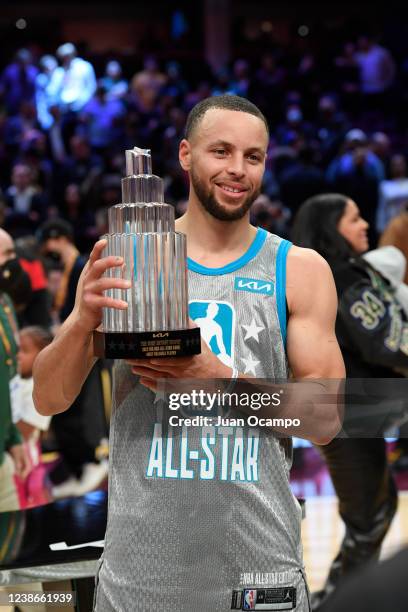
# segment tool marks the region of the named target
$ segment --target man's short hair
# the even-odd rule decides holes
[[[264,123],[268,135],[269,137],[269,129],[267,121],[265,117],[258,107],[245,98],[235,95],[225,95],[209,97],[203,100],[193,107],[187,118],[185,130],[185,138],[190,139],[192,135],[199,125],[207,111],[211,109],[220,109],[229,110],[247,113],[256,116]]]
[[[39,243],[40,244],[44,244],[47,240],[56,238],[65,237],[73,243],[74,237],[74,233],[72,225],[68,222],[62,219],[54,219],[44,223],[44,224],[40,226],[36,233],[36,237]]]

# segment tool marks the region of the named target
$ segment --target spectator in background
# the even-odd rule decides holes
[[[105,366],[99,360],[91,371],[81,392],[73,403],[71,410],[54,416],[52,422],[53,430],[63,461],[51,475],[54,486],[51,492],[56,499],[74,495],[82,495],[100,485],[107,476],[107,465],[105,461],[98,462],[96,455],[98,448],[107,435],[101,378],[101,369]],[[61,323],[68,317],[74,307],[77,284],[86,259],[80,255],[73,241],[73,228],[68,222],[58,219],[45,223],[38,232],[38,239],[45,255],[52,253],[58,255],[63,265],[63,272],[56,298],[56,305]]]
[[[125,108],[123,103],[120,99],[112,98],[108,99],[105,86],[99,82],[94,96],[84,106],[80,114],[79,121],[82,123],[80,129],[95,152],[103,156],[109,147],[117,147],[124,139],[124,122]]]
[[[19,327],[27,325],[40,325],[46,328],[51,326],[50,305],[50,299],[47,289],[47,283],[43,267],[33,248],[26,245],[33,238],[20,239],[16,246],[11,236],[0,228],[0,249],[3,254],[3,262],[0,268],[0,289],[8,294],[12,301],[18,320]]]
[[[290,210],[293,216],[300,206],[307,198],[324,192],[326,185],[323,171],[316,165],[316,150],[310,145],[304,145],[299,151],[296,162],[280,175],[280,196],[282,201]]]
[[[405,157],[400,154],[396,154],[391,157],[390,164],[390,178],[386,180],[381,181],[379,185],[379,195],[376,222],[377,233],[381,234],[392,219],[398,215],[405,207],[408,200],[408,182],[407,165]]]
[[[171,99],[173,103],[179,106],[182,104],[184,97],[189,91],[188,85],[183,77],[180,64],[176,61],[169,61],[166,66],[166,81],[160,91],[160,98],[167,97]]]
[[[75,47],[72,43],[66,43],[57,48],[56,54],[62,64],[53,72],[49,87],[50,94],[57,102],[63,113],[80,111],[91,98],[94,94],[96,89],[96,80],[94,70],[91,63],[77,56],[77,51]]]
[[[4,127],[4,142],[10,155],[14,157],[17,157],[23,145],[32,138],[34,134],[38,131],[39,127],[36,110],[35,103],[30,101],[22,101],[18,110],[18,113],[8,117],[5,122]]]
[[[316,129],[316,133],[315,137],[319,145],[321,157],[322,165],[325,166],[334,158],[340,147],[349,128],[349,123],[344,113],[339,110],[337,101],[335,96],[328,94],[324,94],[319,98],[317,110],[317,117],[315,123]]]
[[[56,101],[50,91],[50,85],[52,78],[52,76],[58,65],[58,63],[55,57],[51,55],[43,55],[39,61],[40,71],[37,75],[35,84],[36,86],[36,90],[35,99],[36,103],[37,117],[42,129],[47,130],[52,126],[54,119],[50,112],[50,108]]]
[[[408,202],[407,202],[404,209],[396,216],[391,220],[380,237],[379,246],[383,246],[392,245],[398,248],[404,255],[408,262]],[[404,279],[404,283],[408,285],[408,265],[407,267]]]
[[[35,183],[33,172],[29,166],[25,164],[18,163],[12,168],[11,183],[5,194],[6,208],[6,215],[5,228],[12,233],[14,237],[18,237],[32,233],[45,219],[47,212],[47,201],[45,196]]]
[[[169,124],[164,133],[163,138],[163,156],[164,174],[165,200],[173,204],[184,197],[187,187],[185,174],[182,170],[178,161],[178,144],[183,137],[186,117],[185,111],[175,107],[170,110]]]
[[[235,93],[232,87],[232,84],[230,80],[230,73],[227,67],[222,67],[218,69],[215,75],[215,82],[210,95],[218,96],[227,94],[231,95]]]
[[[312,138],[314,131],[310,123],[305,121],[301,107],[297,104],[292,103],[286,108],[285,115],[285,121],[277,127],[275,134],[276,134],[277,142],[282,145],[294,146],[294,148],[299,147],[306,143],[306,141]]]
[[[70,153],[62,164],[58,167],[58,175],[59,179],[56,188],[58,201],[62,201],[65,188],[69,183],[75,183],[79,185],[82,193],[86,196],[92,192],[103,171],[103,162],[100,156],[93,151],[87,138],[79,135],[73,135],[69,141]]]
[[[296,87],[301,93],[305,101],[306,110],[308,101],[316,95],[320,90],[320,86],[321,75],[315,53],[309,50],[305,50],[300,57],[298,65],[296,69],[295,76]]]
[[[185,97],[184,104],[184,111],[189,112],[194,105],[203,100],[211,95],[211,86],[208,80],[204,80],[199,82],[197,88],[187,92]]]
[[[364,163],[372,176],[379,182],[385,179],[385,170],[384,165],[377,155],[367,147],[369,143],[367,136],[362,130],[356,128],[350,130],[345,134],[344,141],[344,148],[329,167],[327,173],[327,177],[329,181],[335,180],[339,176],[344,175],[353,170],[356,159],[355,153],[363,151],[365,153],[364,158]]]
[[[49,156],[47,145],[47,139],[45,133],[39,130],[34,130],[29,138],[22,144],[19,159],[20,162],[29,166],[35,178],[35,182],[48,201],[47,194],[50,194],[53,182],[53,173],[54,165]]]
[[[281,116],[280,101],[285,88],[286,70],[278,64],[277,58],[271,53],[265,53],[261,58],[260,66],[250,84],[248,96],[252,101],[263,109],[269,122],[274,125],[277,117]]]
[[[243,59],[239,59],[234,62],[232,70],[232,75],[230,85],[230,89],[237,95],[244,97],[248,97],[248,91],[250,83],[249,64],[247,60]]]
[[[0,512],[4,512],[18,509],[19,504],[14,474],[18,474],[21,478],[25,478],[29,471],[29,462],[22,444],[22,440],[19,431],[12,422],[9,383],[16,373],[17,341],[16,343],[17,329],[12,301],[2,287],[3,276],[1,271],[14,254],[14,247],[9,235],[4,236],[5,232],[0,228]],[[5,279],[7,290],[10,276]]]
[[[392,146],[391,141],[389,137],[386,133],[379,131],[372,134],[369,140],[369,144],[368,145],[370,149],[380,160],[383,164],[386,174],[389,174],[390,166],[390,157]]]
[[[338,90],[342,104],[345,110],[351,113],[354,118],[359,107],[360,97],[360,69],[356,57],[356,46],[351,40],[344,43],[341,53],[334,60],[335,75],[336,89]]]
[[[54,167],[61,165],[66,161],[68,147],[65,135],[61,111],[60,110],[58,105],[54,104],[49,108],[49,112],[52,118],[52,123],[47,133],[47,146],[51,157],[54,162]]]
[[[126,96],[128,91],[129,85],[127,80],[122,77],[122,68],[119,62],[115,60],[112,60],[107,63],[105,70],[105,74],[100,81],[106,92],[106,97],[108,101],[113,100],[123,100]]]
[[[53,72],[48,89],[49,94],[59,108],[61,115],[61,128],[65,144],[75,132],[77,121],[77,114],[94,95],[96,88],[96,79],[94,70],[91,63],[77,56],[77,52],[75,46],[71,43],[66,43],[57,48],[56,54],[61,63]]]
[[[28,326],[39,326],[45,329],[50,329],[52,325],[51,308],[52,304],[51,295],[48,290],[48,283],[44,267],[38,253],[38,244],[33,236],[28,236],[15,240],[16,252],[21,266],[30,278],[31,294],[29,301],[27,301],[23,309],[19,309],[18,313],[18,321],[20,328]]]
[[[283,238],[287,238],[289,233],[289,224],[291,217],[291,211],[279,201],[271,201],[267,195],[260,194],[253,204],[250,213],[251,222],[253,225],[261,227],[271,233],[277,234]]]
[[[74,235],[72,226],[66,221],[59,219],[54,219],[47,222],[40,227],[37,233],[38,240],[42,251],[45,257],[52,255],[54,259],[59,258],[63,266],[63,275],[58,293],[55,298],[54,306],[58,312],[61,324],[68,317],[74,306],[76,289],[79,277],[86,262],[85,257],[81,256],[73,241]]]
[[[363,105],[365,109],[377,111],[387,100],[386,95],[394,82],[396,71],[395,63],[389,51],[374,41],[373,37],[367,34],[362,34],[358,39],[358,47],[355,54],[355,58],[360,70],[360,88],[363,95]]]
[[[5,68],[0,78],[0,94],[3,98],[8,115],[14,115],[18,114],[23,102],[27,102],[34,103],[35,97],[35,83],[38,72],[38,68],[33,64],[31,52],[26,49],[20,49],[16,54],[14,61]]]
[[[375,247],[378,239],[375,223],[378,199],[378,185],[385,177],[385,170],[381,161],[368,147],[368,140],[366,135],[361,129],[352,129],[345,135],[344,149],[330,164],[326,173],[326,180],[332,190],[346,195],[359,202],[359,206],[362,215],[369,224],[369,239],[371,247]]]
[[[295,245],[317,250],[328,262],[333,273],[339,300],[336,328],[336,333],[345,363],[347,378],[363,378],[371,380],[398,377],[396,369],[408,367],[408,357],[404,349],[403,325],[406,317],[393,295],[385,278],[361,257],[368,249],[367,223],[361,216],[356,203],[343,195],[329,193],[311,198],[301,206],[294,221],[292,237]],[[375,415],[376,406],[368,407],[363,418],[363,407],[349,402],[345,406],[344,430],[350,437],[339,437],[319,449],[325,458],[339,501],[339,511],[346,528],[340,549],[330,568],[325,587],[312,596],[312,610],[319,610],[332,591],[339,585],[346,575],[367,563],[378,559],[383,541],[396,511],[397,493],[394,480],[388,466],[385,441],[371,427],[371,415]],[[376,305],[374,310],[363,306],[359,311],[359,304],[366,304],[366,295],[371,295]],[[366,325],[367,316],[376,318],[381,311],[381,324]],[[361,418],[360,430],[348,430],[346,425]],[[391,351],[388,345],[390,335],[395,329],[395,348]],[[384,410],[390,413],[391,406],[387,405]],[[352,398],[352,386],[347,397]]]
[[[131,89],[139,106],[144,109],[151,109],[154,105],[157,99],[158,94],[161,89],[167,82],[167,77],[159,69],[157,60],[152,56],[148,56],[144,59],[143,70],[136,73],[131,80]]]
[[[32,294],[32,289],[29,276],[24,269],[16,255],[16,251],[13,239],[4,229],[0,228],[0,292],[6,293],[12,301],[14,311],[20,313],[30,301]]]
[[[30,470],[25,478],[17,477],[16,481],[21,509],[32,507],[49,502],[50,497],[46,484],[46,469],[41,460],[40,432],[48,430],[51,418],[40,415],[35,409],[32,397],[33,385],[32,371],[34,361],[39,352],[52,341],[53,337],[51,333],[40,327],[33,326],[22,328],[19,333],[19,347],[17,355],[18,374],[12,380],[10,388],[12,412],[13,421],[16,425],[21,435],[30,466]]]
[[[70,223],[73,228],[74,236],[74,243],[77,247],[80,253],[88,253],[97,238],[97,234],[95,224],[95,216],[92,210],[86,205],[86,201],[82,196],[79,185],[71,183],[66,186],[61,209],[61,214],[64,219]]]

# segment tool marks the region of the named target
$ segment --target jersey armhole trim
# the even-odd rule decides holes
[[[292,245],[290,241],[283,239],[279,245],[276,258],[276,294],[277,310],[282,340],[285,348],[286,348],[286,330],[287,326],[286,305],[286,265],[288,252]]]

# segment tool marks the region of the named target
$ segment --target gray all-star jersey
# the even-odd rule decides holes
[[[126,364],[117,362],[114,375],[114,402],[111,425],[108,523],[95,600],[97,612],[163,611],[198,612],[259,609],[309,611],[309,606],[303,571],[300,537],[301,510],[289,487],[289,451],[266,428],[235,425],[183,427],[169,424],[169,417],[181,412],[169,411],[164,394],[154,394],[141,385]],[[291,244],[259,228],[252,245],[242,257],[222,268],[206,268],[189,259],[189,316],[200,326],[203,337],[220,360],[251,376],[285,379],[288,373],[285,350],[286,310],[285,288],[286,256]]]

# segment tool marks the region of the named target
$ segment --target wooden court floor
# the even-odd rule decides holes
[[[304,553],[304,558],[309,586],[312,592],[322,588],[331,562],[338,550],[344,531],[343,523],[339,517],[337,510],[337,497],[331,496],[329,497],[314,497],[306,499],[306,516],[302,523],[302,538]],[[408,544],[408,492],[400,492],[398,510],[383,545],[381,558],[389,557],[401,548],[404,544]]]

